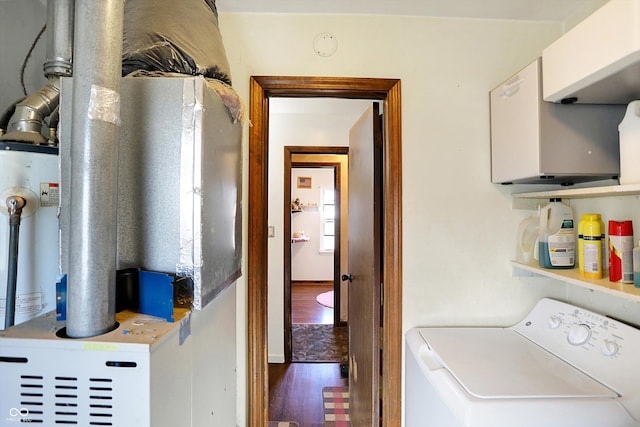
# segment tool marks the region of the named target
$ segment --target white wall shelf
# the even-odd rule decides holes
[[[614,282],[610,282],[608,277],[601,279],[588,279],[582,276],[577,268],[569,269],[545,269],[540,267],[536,264],[526,264],[515,261],[512,261],[513,268],[532,273],[537,275],[551,278],[586,288],[594,291],[606,293],[625,298],[631,301],[640,302],[640,288],[636,288],[633,284]]]
[[[640,184],[632,184],[630,185],[618,185],[583,188],[568,188],[564,189],[535,192],[521,193],[512,194],[512,199],[546,199],[558,197],[567,199],[574,198],[590,198],[614,196],[640,195]]]

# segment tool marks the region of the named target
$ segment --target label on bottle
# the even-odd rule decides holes
[[[610,235],[609,242],[609,274],[611,282],[633,283],[633,236],[622,236]]]
[[[602,278],[602,253],[601,236],[583,236],[583,246],[584,268],[584,273],[587,277],[594,278]]]
[[[573,267],[575,264],[575,244],[574,221],[571,219],[564,219],[559,231],[555,234],[548,236],[548,249],[550,264],[554,267]]]

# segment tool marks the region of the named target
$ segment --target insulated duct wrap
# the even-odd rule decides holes
[[[230,71],[219,28],[217,10],[214,0],[182,0],[178,2],[174,0],[128,0],[125,5],[123,52],[122,72],[123,76],[138,70],[169,72],[192,75],[201,75],[231,84]]]

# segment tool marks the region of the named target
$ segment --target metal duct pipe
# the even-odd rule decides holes
[[[124,0],[102,0],[98,1],[80,1],[76,4],[74,53],[70,163],[69,214],[69,246],[67,304],[67,336],[74,338],[90,337],[104,333],[115,327],[115,315],[117,188],[119,120],[120,103],[119,94],[121,84]]]
[[[46,61],[43,68],[46,77],[57,76],[72,76],[73,33],[74,29],[74,0],[49,0],[47,3],[47,26],[48,32]]]
[[[47,26],[48,30],[47,51],[47,59],[44,65],[44,72],[49,81],[46,85],[16,105],[15,111],[7,127],[7,133],[0,139],[39,144],[47,143],[48,139],[41,133],[44,120],[53,112],[58,105],[60,92],[59,77],[71,75],[72,69],[74,0],[49,0],[47,4]]]
[[[0,116],[0,136],[4,135],[8,126],[9,122],[11,118],[15,112],[18,102],[19,103],[25,99],[25,96],[13,102],[9,107],[8,106],[5,110]]]
[[[60,92],[59,81],[58,77],[52,77],[47,84],[31,95],[16,105],[15,112],[8,124],[7,129],[7,133],[0,139],[38,144],[43,144],[48,141],[41,133],[44,119],[52,113],[58,105]]]

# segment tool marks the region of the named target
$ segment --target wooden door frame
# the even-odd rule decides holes
[[[341,202],[341,164],[336,162],[320,161],[309,161],[301,162],[292,160],[293,155],[298,154],[312,155],[316,154],[323,155],[348,155],[348,147],[290,146],[284,146],[284,226],[283,230],[284,248],[284,323],[285,327],[284,334],[284,347],[285,363],[292,362],[292,286],[291,271],[292,267],[291,256],[291,197],[292,188],[291,173],[292,168],[329,168],[333,171],[336,196],[335,206],[338,213],[335,220],[335,242],[333,256],[334,314],[333,319],[333,325],[346,325],[346,322],[340,322],[340,268],[341,250],[340,246],[341,238],[341,223],[342,219],[340,214]]]
[[[383,184],[384,203],[383,232],[383,297],[382,372],[382,425],[386,427],[401,426],[402,366],[402,253],[401,101],[400,79],[316,77],[254,76],[250,80],[250,116],[251,124],[249,136],[248,219],[248,266],[247,270],[248,326],[248,365],[247,369],[248,395],[248,424],[255,427],[268,427],[268,401],[269,397],[267,340],[268,268],[268,209],[269,97],[324,97],[379,100],[384,101]]]

